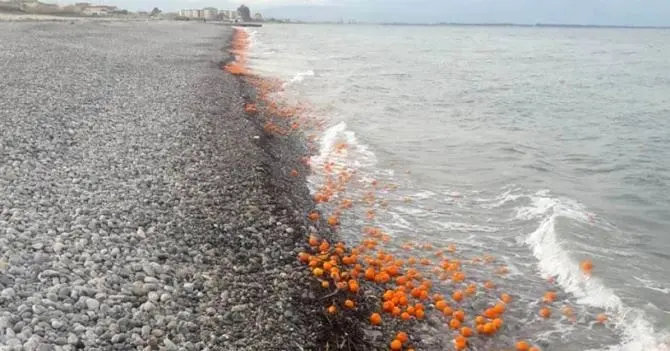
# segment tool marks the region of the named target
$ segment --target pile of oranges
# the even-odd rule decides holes
[[[365,219],[370,223],[362,228],[362,239],[355,245],[348,245],[343,242],[330,242],[315,233],[310,233],[304,251],[298,255],[298,261],[307,266],[317,285],[323,290],[325,315],[332,318],[354,314],[364,300],[368,304],[370,293],[376,294],[375,310],[369,314],[367,322],[375,329],[390,322],[393,327],[407,323],[416,323],[427,319],[429,314],[442,318],[445,330],[449,331],[453,348],[457,350],[467,350],[476,338],[489,338],[505,330],[505,314],[514,302],[512,296],[497,289],[493,281],[478,283],[469,280],[463,267],[496,263],[493,256],[465,258],[459,256],[455,244],[438,249],[429,244],[403,243],[399,247],[406,252],[419,249],[421,253],[415,256],[392,254],[388,248],[392,241],[391,236],[374,224],[376,207],[387,207],[388,203],[377,199],[374,192],[383,186],[373,179],[367,184],[372,188],[357,200],[344,196],[349,183],[355,178],[355,173],[332,162],[324,162],[321,169],[312,169],[308,155],[299,160],[313,171],[324,175],[322,185],[314,192],[313,201],[322,209],[309,212],[306,217],[318,227],[324,225],[335,231],[341,226],[343,214],[358,205],[364,206]],[[286,106],[274,100],[273,93],[282,89],[279,81],[257,77],[246,68],[245,52],[248,38],[245,31],[236,28],[232,44],[232,52],[237,59],[224,67],[231,74],[242,76],[257,89],[257,102],[248,102],[243,106],[246,113],[254,117],[263,111],[265,133],[281,136],[323,128],[323,121],[304,118],[304,107]],[[414,350],[421,340],[413,340],[406,331],[394,331],[388,342],[390,350]],[[551,306],[556,300],[556,291],[547,291],[541,299],[543,305],[537,313],[543,318],[552,318]],[[487,299],[486,307],[470,315],[465,312],[467,300],[476,299]],[[520,351],[540,351],[539,347],[520,339],[515,345],[504,345]],[[586,274],[591,274],[593,267],[592,261],[581,262],[581,269]],[[334,145],[335,153],[345,152],[348,146],[344,141]],[[307,137],[309,149],[314,151],[316,135],[312,134]],[[495,267],[494,274],[505,275],[509,270],[503,265]],[[569,318],[574,318],[572,308],[564,307],[562,313]],[[602,314],[596,318],[599,323],[607,323],[607,316]],[[290,175],[297,178],[300,174],[296,168],[290,170]],[[388,184],[384,189],[393,190],[396,185]]]

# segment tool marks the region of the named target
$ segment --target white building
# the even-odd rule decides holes
[[[180,9],[179,12],[179,16],[183,17],[192,18],[202,18],[202,14],[203,10],[195,9]]]
[[[239,17],[239,15],[237,11],[235,10],[221,10],[219,11],[223,20],[233,20]]]
[[[202,17],[206,19],[216,19],[219,13],[219,10],[215,8],[211,8],[210,6],[210,8],[206,8],[202,10]]]

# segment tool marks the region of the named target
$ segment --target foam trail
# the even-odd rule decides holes
[[[559,200],[548,196],[548,192],[544,191],[532,196],[533,206],[522,208],[517,212],[517,219],[543,218],[538,228],[526,238],[525,243],[531,247],[534,256],[538,259],[538,267],[543,275],[554,277],[556,282],[566,291],[577,298],[578,303],[605,309],[611,317],[610,319],[622,333],[623,343],[604,350],[634,351],[668,350],[666,345],[660,343],[652,326],[646,319],[643,311],[626,306],[617,295],[598,278],[585,276],[581,271],[578,263],[572,259],[567,251],[563,249],[557,238],[556,227],[556,220],[560,217],[570,218],[585,223],[589,222],[589,216],[582,206],[569,200]]]
[[[318,155],[312,156],[311,161],[312,164],[315,165],[323,166],[331,156],[332,152],[340,134],[346,130],[346,123],[340,122],[326,130],[321,137],[319,151]]]
[[[247,32],[248,36],[248,41],[249,41],[248,45],[248,49],[250,49],[255,46],[256,42],[256,36],[258,32],[259,31],[255,30],[249,29],[245,27],[240,27]]]
[[[283,87],[286,87],[292,84],[297,83],[304,81],[305,77],[308,77],[315,76],[315,74],[313,70],[307,70],[309,71],[301,72],[297,73],[293,78],[283,84]]]

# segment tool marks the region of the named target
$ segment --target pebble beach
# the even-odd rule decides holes
[[[242,81],[220,69],[233,31],[230,27],[196,23],[87,21],[76,22],[0,21],[0,262],[0,350],[316,350],[323,326],[322,309],[309,286],[309,274],[296,259],[310,229],[304,218],[311,201],[303,177],[290,177],[285,169],[299,168],[300,143],[273,139],[263,133],[262,126],[245,114],[242,105],[249,92]]]

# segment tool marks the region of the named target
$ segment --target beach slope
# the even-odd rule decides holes
[[[305,271],[296,260],[307,231],[304,221],[307,190],[300,178],[279,181],[280,165],[299,158],[287,147],[280,156],[266,150],[269,142],[260,125],[244,114],[243,82],[220,69],[232,31],[230,27],[180,22],[82,22],[74,23],[0,22],[0,271],[0,345],[33,350],[59,344],[60,349],[113,350],[285,350],[314,349],[321,323],[309,292]]]

